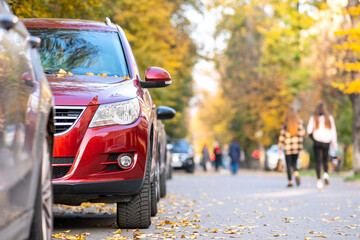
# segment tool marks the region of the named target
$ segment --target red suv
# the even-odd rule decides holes
[[[142,81],[133,53],[124,33],[120,27],[111,23],[109,19],[104,22],[58,19],[23,19],[23,21],[33,35],[41,38],[40,54],[43,66],[55,98],[55,139],[53,167],[54,202],[72,205],[77,205],[85,201],[94,202],[117,203],[117,223],[120,228],[148,228],[151,223],[151,216],[156,215],[160,189],[159,184],[161,164],[157,155],[158,119],[170,118],[174,114],[171,109],[163,108],[157,111],[147,88],[166,87],[172,83],[168,72],[160,68],[152,67],[148,68],[145,74],[146,81]]]

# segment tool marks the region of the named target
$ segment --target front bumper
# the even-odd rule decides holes
[[[77,196],[85,201],[104,198],[115,196],[129,196],[135,194],[140,191],[146,168],[147,150],[149,139],[149,122],[147,117],[142,114],[138,120],[133,124],[124,126],[116,125],[93,128],[87,128],[95,111],[96,107],[89,106],[84,112],[82,116],[73,128],[66,134],[55,136],[53,171],[56,172],[59,168],[69,167],[62,176],[53,174],[53,182],[55,198],[55,202],[60,203],[66,203]],[[124,153],[131,154],[134,158],[134,164],[128,169],[122,169],[118,167],[116,157]],[[71,163],[66,162],[71,159]]]
[[[137,193],[141,188],[144,179],[132,179],[130,180],[113,181],[97,182],[75,183],[53,183],[53,190],[54,194],[87,194],[110,195],[132,195]]]
[[[70,205],[79,205],[84,202],[103,203],[127,202],[131,201],[133,195],[139,192],[141,188],[143,183],[143,179],[130,179],[132,180],[110,181],[98,182],[76,183],[53,183],[54,199],[54,203],[58,203]]]

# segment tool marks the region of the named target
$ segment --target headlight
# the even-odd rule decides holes
[[[120,102],[109,104],[100,105],[95,114],[91,122],[89,127],[98,127],[102,126],[118,124],[123,125],[127,125],[133,123],[137,120],[139,116],[140,108],[139,102],[137,98],[128,101]]]

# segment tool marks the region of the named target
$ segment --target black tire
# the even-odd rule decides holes
[[[49,146],[47,138],[44,138],[43,145],[42,159],[36,195],[34,209],[34,213],[31,226],[29,239],[32,240],[34,239],[39,240],[48,240],[52,239],[53,215],[52,209],[53,199],[51,180],[52,177],[50,161],[52,153],[49,149]]]
[[[151,216],[156,216],[158,209],[158,208],[157,204],[160,199],[160,169],[159,164],[160,163],[156,162],[155,171],[154,180],[151,184]]]
[[[167,192],[166,183],[166,172],[164,171],[160,176],[160,197],[162,198],[166,196],[166,190]]]
[[[151,158],[148,157],[147,164],[143,186],[138,194],[134,195],[131,201],[127,203],[117,203],[117,224],[119,228],[148,228],[151,224],[151,197],[150,174],[151,169],[150,164]]]
[[[195,165],[193,161],[192,160],[192,164],[187,167],[186,170],[187,173],[194,173],[195,169]]]
[[[167,177],[168,179],[172,179],[173,168],[170,163],[169,166]]]

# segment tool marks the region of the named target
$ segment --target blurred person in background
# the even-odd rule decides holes
[[[222,150],[222,167],[225,169],[230,169],[231,161],[231,159],[229,155],[229,146],[230,145],[227,144],[223,145],[223,146],[221,150]]]
[[[310,117],[309,122],[307,127],[307,131],[309,135],[314,141],[313,148],[314,148],[316,168],[317,181],[316,185],[318,189],[323,189],[323,184],[321,180],[321,164],[323,164],[323,169],[324,173],[323,176],[325,185],[329,185],[328,164],[328,159],[329,147],[331,146],[332,150],[336,151],[337,136],[335,124],[333,117],[329,114],[324,103],[322,101],[316,105],[314,115]]]
[[[204,144],[202,150],[201,166],[202,166],[204,171],[205,171],[206,173],[208,164],[210,161],[210,156],[209,151],[206,145],[207,144]]]
[[[214,159],[215,166],[215,170],[216,172],[219,171],[220,168],[222,164],[222,152],[218,142],[214,142],[214,151],[215,161]]]
[[[260,166],[259,165],[260,151],[257,149],[256,149],[252,152],[252,156],[253,160],[251,165],[253,166],[251,167],[256,169]]]
[[[240,159],[240,146],[237,139],[233,139],[233,141],[230,146],[229,153],[229,155],[231,159],[231,171],[234,176],[235,174],[236,176],[239,165]]]
[[[296,185],[299,186],[300,184],[300,179],[299,172],[297,168],[297,161],[299,153],[303,150],[303,136],[305,135],[305,131],[302,120],[298,118],[296,111],[293,107],[290,107],[287,112],[285,116],[285,120],[282,126],[280,133],[278,145],[279,147],[279,154],[281,154],[283,147],[285,151],[285,158],[287,170],[288,183],[287,187],[293,187],[292,174],[292,170],[295,177]]]

